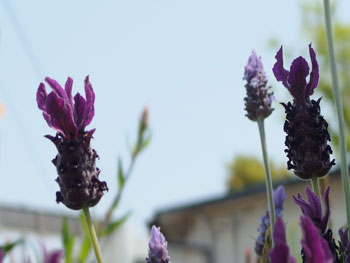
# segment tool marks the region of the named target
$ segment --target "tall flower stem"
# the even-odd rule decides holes
[[[259,129],[263,157],[265,172],[265,179],[267,192],[267,196],[269,207],[270,224],[271,228],[271,236],[273,236],[273,232],[275,223],[275,208],[273,194],[273,190],[271,174],[267,151],[265,132],[264,124],[264,120],[262,119],[258,119],[257,121]],[[273,237],[272,239],[272,245],[273,243]]]
[[[314,192],[320,199],[321,201],[322,199],[322,198],[320,194],[320,188],[319,181],[317,177],[313,176],[311,179],[312,188]]]
[[[343,109],[338,79],[333,42],[333,37],[331,21],[330,7],[329,0],[323,0],[324,6],[325,20],[327,39],[328,50],[332,79],[333,93],[336,106],[338,120],[339,130],[339,140],[341,163],[341,173],[342,181],[345,197],[346,210],[347,220],[347,224],[349,228],[350,224],[350,191],[348,167],[346,155],[346,137],[345,122],[343,113]],[[349,232],[349,238],[350,236],[350,230]]]
[[[90,237],[90,240],[93,246],[96,258],[98,263],[102,263],[103,262],[102,255],[98,242],[98,241],[94,226],[93,225],[88,207],[84,207],[83,210],[89,233]]]

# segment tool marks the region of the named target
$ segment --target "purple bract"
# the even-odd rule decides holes
[[[326,214],[322,215],[322,207],[321,202],[318,196],[306,185],[306,193],[307,201],[303,199],[301,194],[299,192],[296,197],[293,195],[292,197],[295,203],[300,206],[303,215],[308,216],[312,220],[314,224],[319,230],[322,234],[326,232],[327,227],[330,214],[329,203],[329,198],[330,186],[328,186],[326,190],[324,195],[325,209],[325,213]]]
[[[269,255],[270,259],[270,263],[296,263],[296,259],[290,255],[289,250],[288,243],[287,245],[286,239],[285,226],[283,221],[282,218],[278,217],[276,219],[274,231],[273,236],[274,244],[275,244]]]
[[[333,257],[331,252],[326,241],[320,236],[319,231],[314,225],[312,221],[309,217],[305,216],[301,216],[301,220],[300,224],[302,229],[303,234],[302,245],[304,260],[303,262],[308,263],[333,263]]]
[[[304,58],[300,56],[293,61],[289,71],[284,69],[283,62],[283,53],[282,46],[277,53],[275,57],[277,61],[273,68],[273,72],[275,76],[278,81],[282,81],[283,85],[288,89],[297,102],[302,102],[306,98],[313,94],[314,90],[317,86],[319,77],[319,70],[315,52],[309,43],[309,51],[312,65],[312,69],[310,74],[310,78],[308,83],[306,82],[306,78],[309,74],[309,68],[308,64]]]
[[[65,84],[65,88],[63,89],[58,82],[48,77],[45,78],[46,81],[53,90],[47,95],[44,83],[40,83],[37,93],[37,102],[38,106],[43,112],[44,119],[45,119],[49,126],[55,129],[62,134],[65,138],[70,139],[77,136],[79,132],[83,132],[86,126],[91,122],[94,115],[94,107],[95,95],[93,91],[91,83],[89,81],[89,75],[85,79],[85,91],[86,99],[78,93],[72,98],[72,89],[73,81],[69,76]]]
[[[149,242],[149,247],[148,258],[146,258],[146,262],[149,263],[167,263],[170,261],[170,257],[168,256],[167,245],[165,238],[161,232],[159,227],[152,226],[152,231],[151,238]]]

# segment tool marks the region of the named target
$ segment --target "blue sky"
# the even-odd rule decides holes
[[[262,56],[266,72],[276,94],[277,101],[283,101],[289,98],[285,89],[275,82],[271,70],[274,60],[274,53],[266,46],[270,37],[275,36],[287,47],[306,53],[308,43],[312,40],[300,36],[300,1],[272,1],[186,0],[74,1],[49,1],[1,0],[0,5],[0,100],[5,106],[5,115],[0,121],[0,165],[2,182],[0,186],[0,202],[66,213],[68,209],[55,203],[55,193],[58,189],[55,170],[50,161],[57,154],[54,145],[42,135],[55,133],[48,128],[36,106],[35,97],[36,89],[45,76],[49,76],[63,83],[69,75],[74,79],[73,92],[83,91],[83,78],[89,74],[96,94],[95,118],[88,128],[97,128],[92,145],[101,157],[97,165],[102,169],[101,179],[108,182],[110,190],[102,199],[95,211],[100,215],[108,207],[116,190],[117,156],[122,156],[124,163],[128,163],[128,149],[126,138],[131,142],[135,139],[137,121],[144,105],[150,108],[150,124],[153,136],[150,146],[138,161],[122,202],[121,211],[133,210],[133,223],[141,225],[158,209],[224,193],[227,176],[225,164],[238,154],[250,154],[260,157],[260,143],[256,124],[244,117],[244,95],[243,69],[253,48]],[[265,122],[270,156],[278,162],[285,162],[281,106],[275,103],[276,112]],[[346,17],[345,10],[349,10],[349,3],[338,1],[342,17]]]

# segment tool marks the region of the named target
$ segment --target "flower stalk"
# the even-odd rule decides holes
[[[95,255],[98,263],[102,263],[103,262],[102,255],[99,245],[97,237],[94,226],[92,222],[89,210],[89,208],[85,206],[83,209],[84,214],[88,229],[91,243],[94,249]]]
[[[273,236],[273,234],[275,223],[276,218],[275,213],[275,207],[273,195],[273,190],[271,173],[269,164],[268,160],[268,156],[266,142],[264,123],[264,119],[258,119],[257,122],[258,124],[262,150],[264,166],[265,170],[265,178],[267,193],[268,202],[270,219],[271,232],[271,236]],[[272,238],[272,245],[274,245],[274,241]]]
[[[339,143],[341,163],[341,173],[342,181],[345,197],[346,211],[347,221],[347,225],[350,226],[350,191],[348,167],[346,155],[346,139],[345,122],[344,117],[338,78],[335,57],[333,42],[333,36],[331,22],[330,7],[329,0],[323,0],[324,6],[325,21],[327,41],[330,64],[332,79],[333,94],[335,102],[337,114],[339,129]],[[349,238],[350,236],[350,232],[348,232]]]
[[[317,177],[312,177],[311,180],[312,188],[315,194],[321,199],[322,199],[321,195],[320,194],[320,188],[319,181]]]

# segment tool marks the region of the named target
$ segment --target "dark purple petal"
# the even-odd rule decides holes
[[[342,228],[340,228],[338,233],[339,233],[340,240],[339,243],[339,252],[342,254],[347,252],[349,254],[350,251],[348,233],[348,228],[345,229],[343,226]]]
[[[66,92],[65,91],[57,81],[48,77],[46,77],[45,80],[50,86],[53,90],[59,97],[64,99],[65,101],[69,100],[67,98]]]
[[[297,101],[302,101],[305,96],[306,77],[308,76],[309,72],[309,67],[306,61],[303,57],[300,56],[293,61],[290,70],[290,72],[288,80],[290,87],[290,91],[292,95],[296,100]]]
[[[313,211],[309,204],[303,199],[300,193],[298,193],[296,198],[293,194],[292,198],[297,205],[301,208],[303,215],[305,215],[309,217],[313,217]]]
[[[316,55],[315,52],[311,46],[311,44],[309,44],[309,52],[311,60],[312,66],[312,70],[311,70],[309,83],[307,85],[305,90],[305,94],[310,97],[313,93],[315,88],[317,87],[319,78],[319,67],[316,59]]]
[[[0,263],[4,262],[3,261],[4,256],[4,252],[1,248],[0,251]]]
[[[95,95],[91,84],[89,80],[89,76],[88,75],[85,79],[85,86],[86,104],[86,117],[84,122],[83,125],[86,126],[91,122],[94,115],[94,109]]]
[[[61,250],[54,250],[56,251],[49,252],[45,254],[43,261],[43,263],[60,263],[63,256],[63,251]]]
[[[296,259],[289,255],[289,248],[286,241],[285,226],[283,221],[282,218],[278,217],[276,219],[273,237],[275,245],[271,251],[269,255],[270,259],[270,263],[296,263]]]
[[[86,126],[84,126],[84,122],[86,115],[86,109],[87,111],[86,103],[85,99],[78,93],[77,93],[74,98],[75,106],[76,117],[75,122],[78,128],[82,129]]]
[[[38,108],[44,111],[46,110],[46,103],[47,95],[44,83],[40,83],[40,84],[37,91],[36,97]]]
[[[73,109],[74,108],[73,105],[72,88],[73,83],[73,79],[69,77],[68,77],[66,82],[65,85],[65,92],[67,96],[68,100],[69,103],[71,108]]]
[[[305,216],[301,216],[301,220],[300,224],[303,232],[302,246],[306,260],[305,262],[310,263],[332,263],[333,259],[332,255],[327,243],[320,235],[318,229],[314,225],[309,217]]]
[[[50,118],[48,123],[50,127],[62,132],[65,136],[69,138],[71,132],[75,132],[76,130],[72,117],[70,109],[66,106],[63,99],[59,98],[56,94],[56,93],[51,92],[47,97],[47,101],[46,105],[47,113],[48,114]]]
[[[322,208],[320,200],[318,196],[307,186],[306,187],[306,194],[308,199],[309,205],[310,205],[313,212],[313,216],[318,219],[322,217]]]
[[[283,64],[283,52],[282,45],[275,57],[277,61],[276,62],[273,67],[273,72],[275,76],[278,81],[282,81],[283,85],[289,90],[291,90],[291,89],[288,83],[289,74],[290,74],[288,70],[284,69]]]

